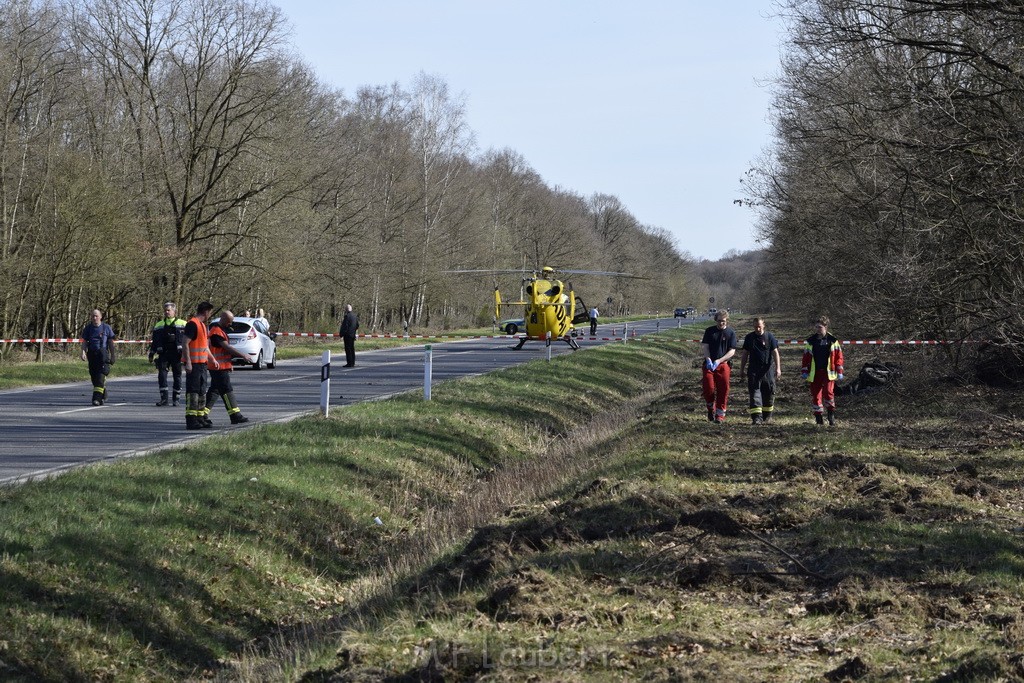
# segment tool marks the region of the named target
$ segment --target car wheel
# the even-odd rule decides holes
[[[506,334],[511,335],[515,335],[518,331],[518,327],[515,323],[510,323],[506,325],[505,330]]]
[[[267,363],[267,368],[270,369],[274,369],[276,366],[276,348],[271,358]]]
[[[254,370],[263,370],[263,354],[262,349],[258,355],[257,359],[253,365]]]

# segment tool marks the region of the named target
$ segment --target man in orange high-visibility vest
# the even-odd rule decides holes
[[[208,330],[206,324],[213,306],[210,302],[204,301],[197,305],[196,313],[187,323],[184,330],[185,343],[182,349],[182,364],[186,373],[186,428],[192,430],[212,427],[212,423],[206,415],[205,399],[209,386],[209,373],[207,365],[209,354]]]
[[[210,372],[210,387],[206,396],[205,411],[208,416],[219,395],[222,398],[231,423],[236,424],[246,423],[250,420],[242,414],[235,400],[231,383],[232,358],[240,358],[248,362],[248,358],[229,343],[228,333],[234,320],[233,313],[229,310],[223,310],[217,321],[209,326],[210,356],[208,364]]]

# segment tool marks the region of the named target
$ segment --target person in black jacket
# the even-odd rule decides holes
[[[355,345],[356,333],[359,327],[358,318],[353,311],[351,304],[346,304],[345,309],[345,313],[340,327],[339,334],[343,338],[346,358],[346,362],[345,367],[355,367]]]
[[[738,343],[734,330],[728,326],[728,311],[720,310],[715,313],[715,325],[707,328],[701,341],[701,346],[704,359],[704,367],[702,373],[702,393],[707,405],[707,417],[709,421],[720,424],[724,422],[726,418],[731,370],[730,361],[735,354]]]
[[[164,304],[164,318],[158,321],[153,328],[151,346],[148,357],[150,362],[156,361],[158,372],[158,385],[161,399],[155,405],[166,406],[170,404],[168,398],[168,370],[173,376],[173,393],[171,401],[174,406],[178,406],[181,389],[182,368],[181,357],[184,330],[186,321],[177,317],[175,303],[168,302]]]
[[[749,412],[753,424],[771,423],[774,409],[776,380],[781,377],[781,367],[778,340],[766,330],[765,319],[755,318],[754,331],[746,335],[742,346],[741,367],[741,376],[746,376],[749,398]]]

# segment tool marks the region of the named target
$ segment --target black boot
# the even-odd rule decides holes
[[[762,424],[767,424],[771,423],[772,419],[772,415],[771,413],[767,413],[762,415]]]
[[[197,430],[203,428],[197,417],[192,415],[186,415],[186,428],[189,430]]]
[[[752,424],[757,425],[762,424],[764,420],[763,419],[761,415],[757,414],[753,414],[751,417]]]
[[[835,426],[836,422],[835,421],[835,410],[827,410],[827,416],[828,424],[831,426]]]
[[[179,405],[179,394],[176,390],[173,394],[172,401],[172,405],[176,407]]]
[[[824,423],[824,419],[822,414],[820,413],[816,413],[814,414],[815,418],[815,421],[817,425],[823,425]]]
[[[159,406],[168,406],[169,404],[168,399],[168,395],[166,391],[161,391],[160,396],[160,400],[154,405]]]
[[[240,424],[247,423],[250,419],[239,413],[234,413],[230,415],[230,420],[231,424]]]
[[[707,418],[709,422],[715,422],[715,411],[712,409],[708,409],[707,414]]]

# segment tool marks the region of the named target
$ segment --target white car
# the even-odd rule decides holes
[[[261,370],[264,366],[272,370],[276,365],[276,343],[273,336],[269,330],[269,322],[264,318],[257,318],[236,316],[228,332],[229,343],[246,356],[246,360],[235,358],[231,359],[234,365],[250,365],[257,370]]]

